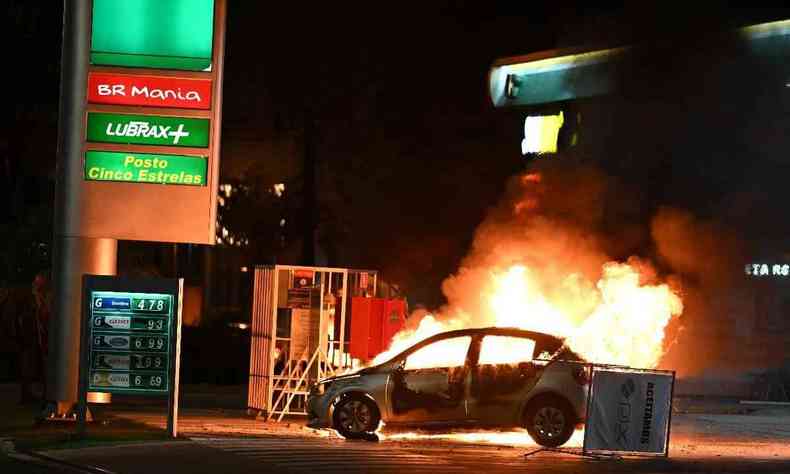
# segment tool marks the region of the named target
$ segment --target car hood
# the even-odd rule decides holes
[[[380,366],[374,366],[372,367],[366,367],[355,371],[321,379],[318,383],[326,383],[349,380],[365,375],[377,372]]]

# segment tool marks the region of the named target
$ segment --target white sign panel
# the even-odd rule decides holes
[[[667,451],[672,391],[674,374],[670,372],[651,372],[605,369],[596,368],[593,372],[591,398],[585,428],[584,451],[612,451],[657,454],[665,454]]]

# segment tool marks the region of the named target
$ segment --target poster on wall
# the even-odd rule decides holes
[[[318,347],[320,336],[320,312],[316,309],[293,309],[291,313],[291,360],[301,360],[308,361]]]

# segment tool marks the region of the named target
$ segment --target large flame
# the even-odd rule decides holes
[[[485,431],[475,430],[454,431],[442,433],[433,433],[410,431],[378,432],[380,439],[391,441],[411,441],[442,440],[453,441],[463,443],[486,444],[516,447],[539,447],[525,429],[515,429],[507,431],[497,431],[489,430]],[[562,447],[569,448],[582,448],[584,433],[582,429],[577,429]]]
[[[682,312],[683,306],[677,290],[657,281],[655,272],[648,263],[633,257],[626,262],[606,261],[576,228],[558,220],[554,221],[541,214],[538,203],[545,190],[534,188],[544,184],[540,174],[533,173],[521,177],[517,182],[521,193],[517,202],[508,204],[506,216],[495,216],[481,226],[472,253],[458,273],[447,280],[443,286],[451,304],[435,313],[412,316],[420,321],[413,327],[396,334],[389,349],[375,358],[374,363],[384,362],[416,343],[438,333],[454,329],[480,327],[513,327],[555,335],[564,338],[571,349],[590,362],[648,368],[657,367],[664,352],[664,332],[670,320]],[[486,356],[501,362],[519,362],[523,360],[523,351],[511,350],[504,344],[495,349],[500,353]],[[422,350],[425,361],[411,361],[420,366],[428,366],[437,354]],[[597,260],[598,272],[589,271]],[[552,234],[551,240],[541,236]],[[595,273],[597,280],[589,278]]]
[[[590,301],[597,302],[589,315],[578,323],[574,322],[574,308],[564,308],[562,304],[555,304],[540,292],[532,277],[533,272],[523,264],[514,265],[504,271],[491,273],[488,287],[484,289],[483,295],[488,311],[484,318],[474,317],[475,321],[483,321],[475,326],[512,327],[546,333],[566,338],[567,346],[590,362],[646,368],[653,368],[657,366],[663,353],[664,331],[671,318],[682,313],[682,300],[667,284],[649,285],[640,283],[640,272],[635,264],[611,262],[604,265],[602,277],[591,290],[577,274],[568,278],[566,290],[576,294],[575,300],[585,304]],[[386,361],[416,343],[438,333],[471,326],[467,324],[468,318],[461,314],[456,317],[438,318],[432,314],[425,314],[415,329],[397,333],[389,349],[375,358],[374,363]],[[494,357],[504,362],[510,358],[516,363],[519,356],[517,351],[509,351],[506,345],[501,347],[502,354]]]

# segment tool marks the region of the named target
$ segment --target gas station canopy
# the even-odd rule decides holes
[[[596,96],[608,93],[615,89],[620,78],[617,73],[617,63],[627,58],[637,47],[626,46],[606,49],[570,49],[543,51],[527,55],[500,59],[495,62],[489,71],[489,92],[494,107],[529,106]],[[758,57],[768,56],[772,57],[785,54],[790,46],[790,19],[742,27],[735,32],[739,37],[747,42],[749,52]]]

